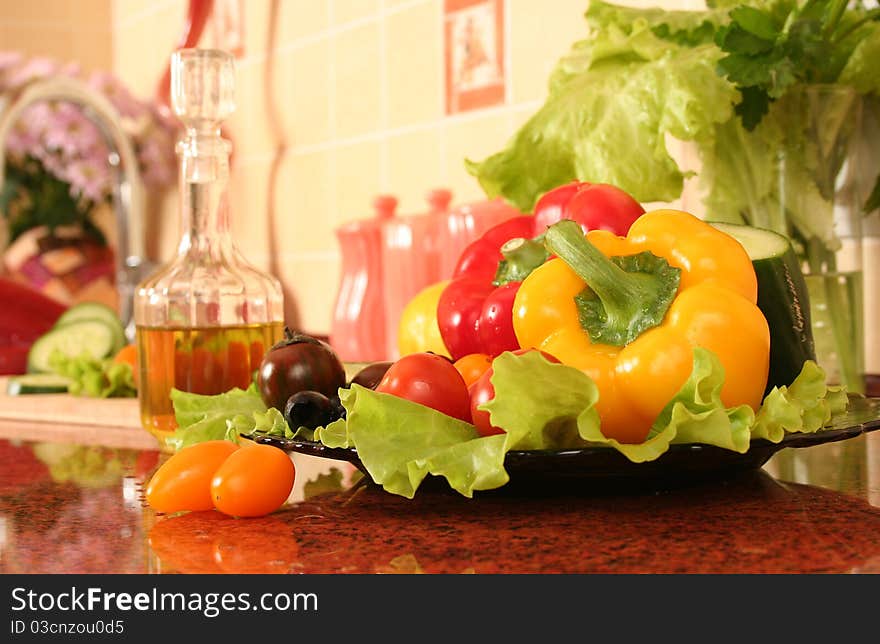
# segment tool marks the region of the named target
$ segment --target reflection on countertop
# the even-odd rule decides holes
[[[288,505],[266,518],[236,520],[212,511],[159,517],[143,505],[142,486],[165,456],[153,450],[121,449],[84,445],[0,440],[0,573],[697,573],[880,572],[880,431],[845,441],[777,453],[763,469],[722,480],[675,488],[530,490],[500,489],[467,499],[439,484],[424,486],[412,501],[389,494],[367,482],[350,464],[298,454],[292,455],[299,474]]]

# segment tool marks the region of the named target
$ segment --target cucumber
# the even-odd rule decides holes
[[[27,370],[31,373],[50,373],[49,358],[56,349],[71,357],[77,357],[86,352],[96,359],[111,357],[116,349],[116,334],[114,328],[103,320],[91,319],[84,319],[70,321],[62,325],[54,327],[34,341],[28,353]]]
[[[63,376],[45,373],[34,373],[21,375],[10,377],[7,383],[7,394],[12,395],[67,393],[70,385],[70,380]]]
[[[120,319],[116,312],[108,306],[97,302],[85,302],[74,305],[67,310],[56,320],[54,327],[62,326],[74,321],[86,319],[99,320],[104,322],[110,326],[114,332],[115,337],[114,342],[115,351],[120,350],[127,342],[124,328]]]
[[[770,331],[770,367],[766,393],[776,386],[789,386],[800,372],[806,360],[816,360],[815,346],[812,331],[808,293],[801,266],[790,240],[786,236],[769,230],[738,224],[711,222],[713,226],[733,237],[742,244],[752,261],[758,284],[758,305],[767,320]]]

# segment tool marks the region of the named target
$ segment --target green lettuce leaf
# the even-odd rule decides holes
[[[117,363],[110,359],[97,359],[87,352],[75,357],[69,356],[57,349],[50,355],[49,365],[53,372],[70,379],[69,393],[78,396],[103,398],[114,397],[137,397],[132,366],[126,363]]]
[[[661,413],[649,434],[659,433],[670,427],[676,429],[672,443],[697,443],[713,445],[741,453],[748,451],[750,438],[749,427],[754,419],[754,411],[746,405],[726,409],[720,395],[724,380],[724,369],[716,354],[697,346],[694,350],[694,359],[692,372],[688,380]]]
[[[238,442],[240,436],[256,432],[270,436],[275,436],[289,439],[293,434],[284,418],[282,413],[277,408],[268,408],[265,412],[253,411],[251,415],[239,414],[226,421],[226,439]]]
[[[562,59],[550,79],[550,92],[545,103],[502,150],[480,162],[466,161],[467,170],[476,177],[489,197],[502,196],[527,213],[544,192],[574,179],[614,184],[633,195],[639,202],[672,201],[680,196],[685,175],[667,149],[666,135],[685,141],[711,141],[715,125],[730,120],[738,96],[732,85],[715,72],[720,52],[711,42],[691,47],[669,47],[669,41],[658,35],[647,20],[637,20],[625,30],[613,22],[597,32],[594,39],[576,44],[569,55]]]
[[[235,388],[219,395],[202,395],[173,389],[170,394],[178,428],[166,441],[169,446],[176,450],[198,442],[236,437],[235,428],[249,426],[249,418],[253,418],[254,426],[276,427],[277,417],[273,414],[260,417],[259,422],[257,416],[268,411],[257,390],[253,384],[246,390]],[[228,431],[232,422],[234,431]]]
[[[827,387],[824,370],[814,361],[807,361],[795,381],[789,386],[776,387],[767,395],[751,429],[751,438],[762,438],[778,444],[788,432],[812,433],[818,431],[827,424],[833,414],[844,411],[848,403],[847,394],[842,387]]]
[[[375,483],[390,492],[411,498],[427,474],[445,477],[452,488],[470,498],[475,490],[496,488],[506,483],[509,477],[503,467],[505,436],[480,438],[472,425],[410,401],[353,384],[350,389],[340,389],[340,398],[346,410],[346,421],[336,421],[316,433],[325,444],[332,447],[355,446],[361,461]]]
[[[599,418],[594,406],[599,394],[595,383],[584,373],[572,367],[549,361],[538,352],[529,352],[518,355],[509,352],[499,355],[494,361],[491,380],[496,396],[481,407],[490,413],[491,424],[505,429],[509,449],[526,450],[552,449],[585,446],[586,442],[581,434],[585,427],[598,427]]]

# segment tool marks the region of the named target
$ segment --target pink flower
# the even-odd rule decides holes
[[[6,150],[11,162],[21,163],[27,155],[39,161],[44,171],[68,184],[71,195],[82,203],[84,213],[93,204],[107,199],[111,192],[116,171],[108,161],[109,147],[98,126],[87,117],[79,105],[61,101],[34,104],[24,111],[9,133]],[[140,101],[113,74],[98,72],[88,76],[86,84],[107,99],[120,115],[122,128],[127,132],[136,151],[143,181],[154,192],[174,183],[176,168],[174,149],[177,120],[153,101]],[[51,76],[82,78],[82,71],[77,63],[60,64],[48,58],[24,58],[19,52],[0,52],[0,92],[15,91],[30,82]]]
[[[45,102],[32,105],[23,112],[18,120],[13,126],[7,140],[7,150],[11,155],[23,156],[27,155],[36,156],[42,149],[42,139],[47,128],[52,122],[52,108],[50,104]]]
[[[84,116],[80,108],[74,104],[66,103],[58,103],[54,111],[54,117],[45,131],[44,142],[49,148],[58,150],[63,154],[70,157],[74,156],[79,152],[89,150],[97,146],[103,145],[103,138],[94,123]]]
[[[102,200],[109,194],[110,184],[110,167],[105,156],[86,158],[70,163],[64,170],[64,179],[71,184],[71,195],[77,198],[83,198],[93,202],[98,202]]]

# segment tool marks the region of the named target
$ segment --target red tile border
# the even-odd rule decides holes
[[[496,105],[504,102],[506,80],[505,73],[504,0],[444,0],[444,41],[446,114],[452,114]]]

